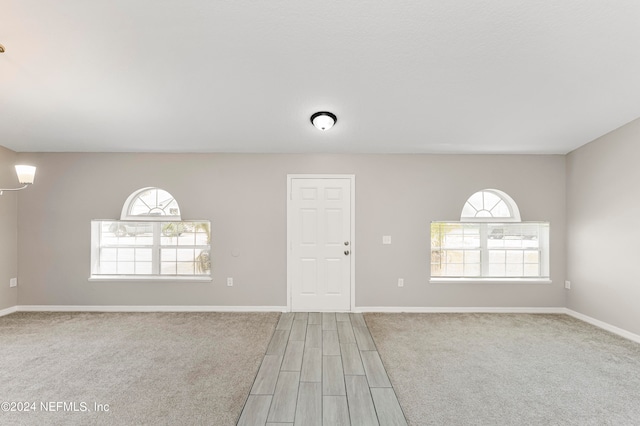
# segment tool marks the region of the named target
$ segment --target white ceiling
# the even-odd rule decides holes
[[[267,152],[462,153],[566,153],[640,116],[640,0],[402,0],[286,0],[0,0],[0,42],[7,49],[0,57],[0,144],[16,151]],[[328,132],[317,131],[308,121],[311,113],[326,109],[338,115],[337,125]]]

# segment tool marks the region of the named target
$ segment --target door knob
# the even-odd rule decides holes
[[[349,250],[345,250],[344,253],[345,255],[349,255],[350,253],[350,251]]]

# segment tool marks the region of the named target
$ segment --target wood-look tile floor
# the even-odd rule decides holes
[[[407,423],[362,314],[338,313],[282,313],[237,425],[264,426],[288,425],[321,426],[360,425],[364,426],[387,425],[406,425]]]

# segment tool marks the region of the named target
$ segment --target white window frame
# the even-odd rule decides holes
[[[208,239],[210,241],[210,222],[206,220],[180,221],[169,221],[165,222],[151,221],[134,221],[93,220],[91,228],[92,247],[91,254],[91,268],[90,281],[193,281],[212,282],[211,268],[206,273],[182,274],[161,274],[161,250],[166,249],[174,249],[206,250],[211,254],[211,244],[189,245],[165,245],[161,244],[162,236],[162,226],[166,223],[178,224],[197,223],[207,223],[209,232]],[[132,249],[141,248],[151,250],[151,273],[147,274],[103,274],[100,270],[100,253],[101,248],[128,248]],[[116,244],[110,247],[102,244],[102,222],[130,224],[135,223],[148,223],[152,228],[152,244],[137,244],[122,245]]]
[[[179,206],[176,199],[166,190],[154,187],[145,187],[135,191],[128,197],[123,206],[120,220],[109,219],[92,221],[91,228],[91,260],[89,281],[189,281],[212,282],[211,268],[207,273],[199,274],[161,274],[161,250],[173,247],[161,244],[163,223],[174,223],[178,224],[195,223],[208,223],[208,233],[207,237],[208,245],[176,245],[175,248],[208,250],[211,261],[211,222],[207,220],[196,220],[182,221]],[[150,249],[152,254],[151,274],[103,274],[100,270],[100,256],[102,245],[101,237],[103,232],[102,225],[105,221],[115,223],[121,223],[124,228],[135,223],[146,224],[152,228],[152,244],[135,244],[127,245],[114,245],[113,248],[139,248]],[[142,214],[132,215],[131,211],[138,199],[146,192],[151,190],[162,191],[170,198],[176,212],[166,212],[162,205],[147,206],[151,209],[149,214]]]
[[[534,283],[551,283],[549,262],[550,256],[549,236],[550,228],[549,222],[522,222],[517,204],[509,195],[502,191],[494,189],[485,189],[475,193],[466,201],[461,213],[460,221],[435,221],[431,223],[445,223],[466,225],[477,224],[479,228],[480,238],[480,245],[477,249],[480,253],[480,276],[462,276],[458,277],[436,276],[431,276],[431,263],[432,247],[430,242],[429,271],[430,283]],[[541,225],[546,232],[541,232],[538,238],[539,261],[540,275],[533,277],[509,277],[489,276],[489,254],[487,229],[488,224],[502,224],[506,226],[520,224],[532,224]],[[509,216],[502,215],[495,217],[473,217],[465,214],[465,207],[473,197],[487,192],[497,196],[508,206]],[[490,213],[491,208],[487,209]]]

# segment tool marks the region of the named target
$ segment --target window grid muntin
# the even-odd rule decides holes
[[[548,278],[548,266],[545,262],[544,250],[548,250],[548,222],[492,223],[446,222],[432,222],[431,231],[431,276],[446,278]],[[466,245],[464,236],[474,234],[473,228],[477,229],[480,236],[480,243],[476,251],[480,251],[480,274],[470,273],[473,268],[467,268],[468,265],[476,265],[477,262],[466,263],[466,252],[474,252],[473,246]],[[489,230],[497,227],[509,228],[506,241],[518,241],[512,237],[521,234],[520,247],[508,247],[508,243],[500,247],[490,247]],[[504,252],[504,262],[491,262],[491,252]],[[531,238],[525,238],[521,235],[525,229],[531,232],[535,228],[535,248]],[[522,262],[507,262],[507,258],[519,257],[521,253]],[[504,273],[490,274],[501,268],[496,265],[504,265]],[[512,273],[518,268],[514,265],[522,266],[522,273]],[[531,262],[532,253],[536,253],[537,262]],[[447,239],[458,244],[447,245]],[[453,234],[453,238],[448,238],[448,234]],[[504,232],[501,238],[505,239]],[[534,269],[538,274],[533,274]]]
[[[157,222],[101,221],[91,221],[97,232],[97,247],[92,251],[96,258],[92,263],[92,275],[98,275],[179,276],[211,276],[210,259],[210,222],[206,221]],[[194,258],[188,261],[183,257],[176,261],[175,273],[162,271],[162,249],[191,250]],[[125,224],[128,231],[138,229],[151,230],[153,244],[135,244],[140,235],[128,233],[122,236],[110,236],[113,232],[112,224]],[[152,260],[151,273],[139,273],[139,267],[148,270],[148,259],[137,261],[138,251],[151,249]],[[115,250],[115,261],[103,259],[105,251]],[[115,264],[115,268],[108,269],[103,266]],[[190,235],[193,244],[185,244]],[[121,252],[129,254],[124,259],[120,257]],[[204,257],[197,258],[196,254]],[[190,263],[192,267],[185,267]]]

